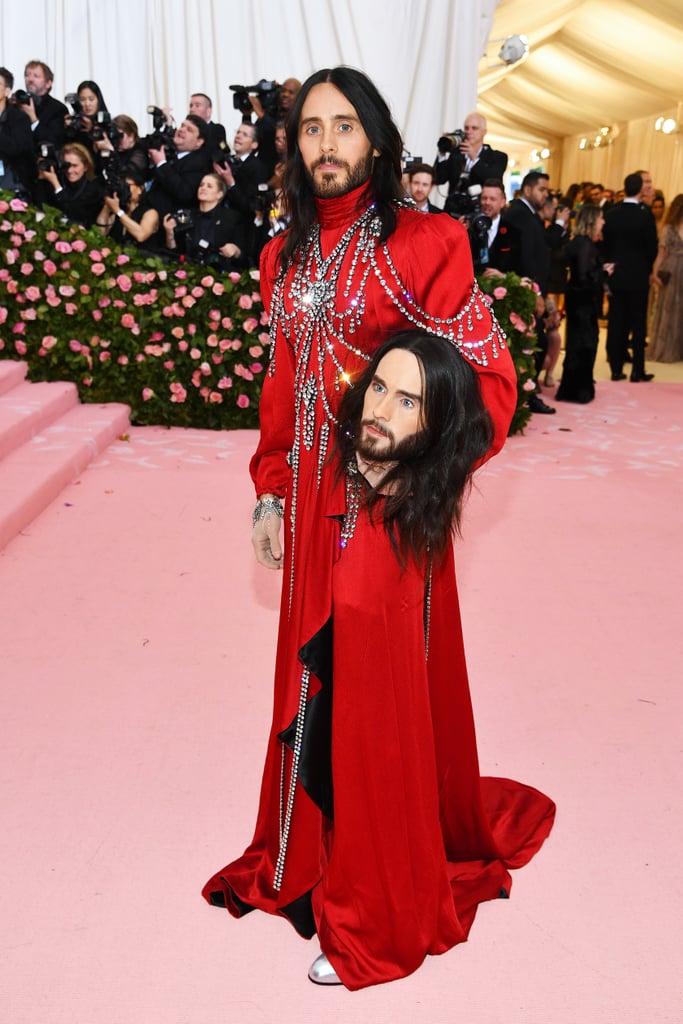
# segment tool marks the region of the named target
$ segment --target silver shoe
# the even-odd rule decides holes
[[[308,972],[308,976],[309,980],[316,984],[323,985],[341,985],[342,983],[325,954],[321,953],[313,962]]]

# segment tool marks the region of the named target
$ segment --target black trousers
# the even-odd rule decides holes
[[[613,375],[622,373],[629,344],[633,353],[632,374],[640,377],[644,372],[644,357],[646,334],[648,287],[642,289],[616,290],[610,295],[607,340],[607,356]]]

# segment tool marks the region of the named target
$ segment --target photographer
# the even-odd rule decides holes
[[[482,186],[487,179],[502,179],[507,166],[507,154],[493,149],[483,142],[487,128],[486,119],[480,114],[474,112],[469,114],[465,120],[464,129],[444,134],[437,142],[438,153],[434,168],[436,179],[438,185],[448,184],[448,195],[444,207],[445,211],[455,216],[459,216],[461,211],[459,197],[466,195],[468,187],[474,185]]]
[[[91,80],[85,80],[79,84],[76,94],[68,94],[65,101],[72,106],[73,113],[65,116],[65,138],[69,141],[77,142],[83,145],[95,155],[95,142],[105,136],[105,127],[109,125],[111,119],[100,88],[97,83]]]
[[[239,215],[222,204],[226,193],[225,183],[217,174],[209,173],[203,177],[197,190],[198,209],[193,211],[180,210],[163,218],[167,249],[177,256],[183,256],[189,261],[215,267],[223,271],[231,270],[243,263],[242,257],[245,250],[244,233]]]
[[[121,194],[115,191],[110,195],[105,195],[104,202],[96,221],[97,227],[121,246],[135,245],[147,249],[153,249],[154,237],[158,231],[160,222],[158,212],[150,206],[146,195],[144,175],[131,169],[126,175],[119,190]]]
[[[227,204],[242,215],[246,219],[251,219],[260,185],[267,183],[270,176],[267,167],[258,154],[258,142],[255,126],[249,123],[241,123],[237,129],[233,142],[234,156],[221,164],[214,163],[213,170],[225,182],[227,189]]]
[[[0,189],[12,191],[26,198],[30,195],[36,174],[36,166],[29,118],[8,101],[13,85],[13,74],[7,69],[0,66]]]
[[[172,147],[167,147],[161,139],[155,144],[148,143],[149,156],[153,166],[153,179],[149,194],[150,204],[157,209],[162,220],[165,214],[181,207],[195,207],[197,189],[202,178],[210,169],[210,154],[207,148],[208,128],[205,121],[190,113],[172,135]]]
[[[64,143],[64,119],[68,112],[66,106],[49,94],[53,83],[53,73],[49,66],[41,61],[29,61],[25,67],[25,90],[17,90],[13,98],[15,105],[29,117],[35,150],[39,152],[41,144],[48,143],[58,148]]]
[[[275,81],[267,81],[263,78],[256,86],[250,87],[231,86],[235,93],[234,102],[235,109],[239,110],[249,123],[252,113],[256,118],[256,133],[260,158],[266,165],[269,177],[273,175],[278,159],[275,137],[277,124],[286,118],[301,87],[301,82],[294,78],[288,78],[281,85]]]
[[[69,220],[80,224],[87,228],[94,224],[102,207],[104,190],[102,185],[96,178],[93,159],[89,151],[79,143],[69,143],[62,148],[59,170],[52,160],[39,160],[39,183],[37,193],[38,201],[59,208]]]
[[[119,172],[123,175],[133,172],[142,176],[145,182],[149,175],[149,164],[147,151],[141,143],[137,123],[127,115],[117,115],[111,122],[111,131],[105,134],[102,138],[95,141],[94,146],[97,156],[97,165],[101,169],[111,163],[114,158]]]

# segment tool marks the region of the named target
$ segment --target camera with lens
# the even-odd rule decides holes
[[[39,146],[37,165],[39,171],[51,171],[58,173],[60,169],[60,159],[54,144],[49,142],[42,142]]]
[[[22,89],[17,89],[13,95],[13,100],[15,104],[23,105],[27,105],[31,103],[33,99],[32,94],[26,90]]]
[[[262,79],[257,83],[251,86],[235,85],[228,86],[235,94],[233,98],[233,108],[241,112],[243,117],[250,116],[253,110],[249,94],[253,94],[257,96],[265,112],[273,117],[277,116],[279,109],[280,87],[277,81]]]
[[[449,153],[458,148],[466,141],[466,136],[464,131],[460,129],[455,129],[452,133],[446,134],[440,137],[437,142],[437,148],[440,153]]]
[[[174,159],[177,151],[173,136],[175,131],[172,125],[168,124],[163,110],[153,105],[149,105],[146,112],[151,115],[153,120],[153,132],[140,139],[140,144],[147,152],[151,149],[164,150],[167,162]]]
[[[422,156],[414,156],[407,154],[404,158],[402,168],[402,174],[410,173],[411,168],[415,165],[424,163]]]
[[[171,217],[175,220],[176,224],[174,230],[177,232],[189,232],[194,226],[194,211],[187,208],[182,208],[171,213]]]
[[[116,150],[122,134],[112,122],[111,114],[107,111],[98,111],[92,121],[92,126],[87,136],[94,142],[108,138]]]
[[[216,149],[212,152],[211,157],[212,164],[216,164],[225,170],[231,162],[231,149],[228,143],[224,141],[221,141]]]
[[[76,93],[68,93],[65,97],[65,103],[71,107],[71,114],[67,115],[64,120],[65,128],[65,138],[69,141],[73,141],[84,128],[82,105]]]
[[[101,154],[101,175],[105,185],[105,195],[118,198],[121,208],[125,208],[130,198],[130,187],[126,179],[120,159],[116,153],[106,151]]]

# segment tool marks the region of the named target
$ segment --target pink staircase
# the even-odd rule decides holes
[[[21,362],[0,360],[0,550],[50,504],[99,454],[129,426],[129,408],[120,404],[80,404],[75,384],[67,382],[30,383],[25,380],[27,365]]]

